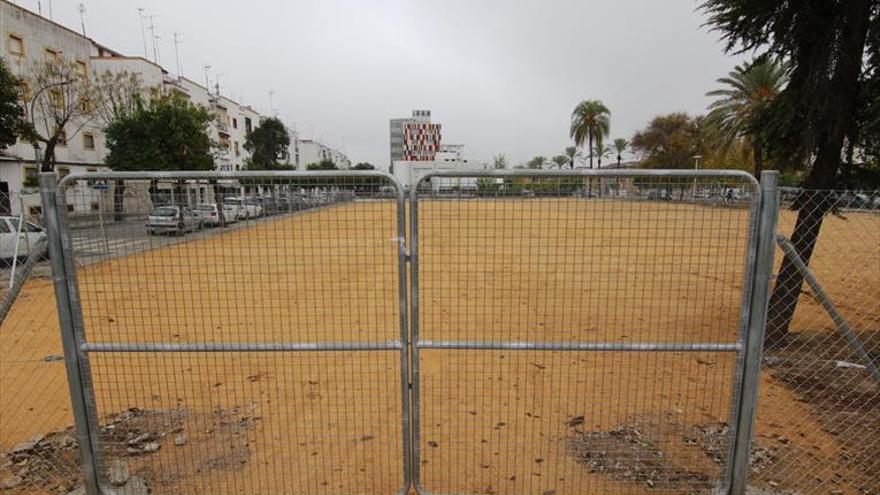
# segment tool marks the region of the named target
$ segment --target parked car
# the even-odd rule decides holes
[[[19,234],[19,226],[20,218],[12,216],[2,216],[0,219],[0,257],[5,262],[9,262],[17,255],[20,259],[27,258],[29,251],[33,253],[47,244],[47,236],[44,230],[39,226],[30,222],[25,221],[21,227],[21,231]]]
[[[229,205],[243,210],[245,214],[243,218],[245,219],[256,218],[263,215],[263,208],[258,201],[252,198],[232,197],[228,197],[224,199],[224,205]]]
[[[264,215],[273,215],[279,213],[280,207],[278,203],[274,197],[268,196],[255,196],[257,197],[248,198],[256,201],[261,205],[262,209]]]
[[[221,219],[217,205],[212,203],[202,203],[194,206],[193,211],[200,220],[203,226],[215,226],[220,225]],[[238,219],[238,209],[232,205],[222,205],[223,221],[228,224],[235,223]]]
[[[189,208],[180,206],[162,206],[153,210],[148,217],[146,224],[146,230],[150,235],[162,233],[173,233],[179,235],[199,229],[202,225],[201,219]]]

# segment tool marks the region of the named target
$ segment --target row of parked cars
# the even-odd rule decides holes
[[[180,235],[203,228],[218,226],[222,223],[231,224],[239,221],[301,210],[334,202],[341,199],[338,194],[325,191],[312,194],[298,194],[280,197],[264,196],[230,196],[223,199],[222,206],[215,203],[201,203],[191,207],[187,206],[170,205],[157,207],[149,215],[146,224],[146,230],[151,235],[164,233]]]

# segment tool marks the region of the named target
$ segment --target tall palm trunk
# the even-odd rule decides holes
[[[841,164],[841,153],[846,132],[855,115],[863,50],[866,41],[871,0],[855,0],[848,2],[842,40],[834,47],[818,47],[817,50],[828,49],[841,51],[836,56],[826,55],[837,60],[833,67],[827,93],[829,100],[822,103],[821,113],[818,118],[823,128],[818,137],[815,162],[804,184],[805,190],[812,190],[808,198],[803,192],[797,201],[798,215],[791,240],[804,263],[809,265],[825,214],[834,206],[834,199],[829,189],[834,187],[837,174]],[[803,284],[804,277],[787,255],[783,260],[769,303],[766,338],[767,346],[781,346],[787,343],[789,329]]]
[[[759,143],[753,143],[754,167],[754,176],[759,179],[763,170],[763,149]]]
[[[592,131],[588,131],[588,139],[589,145],[588,145],[590,169],[592,170],[593,168],[593,135]]]
[[[617,156],[617,166],[616,168],[620,169],[622,157],[620,153],[618,153]]]

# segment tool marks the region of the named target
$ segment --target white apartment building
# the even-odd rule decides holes
[[[330,160],[336,165],[338,169],[351,169],[351,163],[347,156],[342,152],[313,139],[301,139],[295,135],[291,142],[292,154],[292,164],[299,170],[306,170],[308,165],[314,163],[318,163],[324,160]]]
[[[5,0],[0,0],[0,55],[13,73],[18,77],[26,80],[36,64],[49,60],[72,62],[86,76],[93,77],[108,71],[115,73],[125,72],[138,74],[146,91],[154,89],[164,92],[175,91],[194,103],[210,109],[217,117],[209,131],[213,140],[220,143],[221,149],[215,161],[218,170],[235,171],[244,169],[249,155],[244,146],[247,134],[258,125],[263,117],[251,107],[235,101],[185,77],[176,77],[160,66],[141,57],[124,56],[73,30]],[[0,152],[0,198],[8,198],[10,193],[21,197],[26,210],[36,213],[40,207],[40,198],[35,186],[39,167],[34,158],[34,151],[31,143],[20,142]],[[66,143],[56,148],[56,174],[61,177],[69,173],[80,173],[107,170],[103,163],[107,152],[103,131],[103,122],[97,117],[75,135],[68,136]],[[309,156],[299,162],[304,167],[318,156],[330,158],[341,168],[349,168],[350,164],[344,154],[318,143],[317,152],[310,143],[302,147]],[[0,212],[19,213],[20,207],[19,200],[0,202]],[[96,197],[103,193],[86,191]],[[292,135],[291,149],[297,143]],[[80,207],[86,202],[78,201],[76,206]],[[97,201],[93,201],[91,208],[96,208]],[[79,126],[72,122],[71,130]]]

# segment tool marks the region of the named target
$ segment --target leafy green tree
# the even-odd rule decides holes
[[[571,169],[575,168],[575,160],[581,156],[579,149],[575,146],[570,146],[565,148],[564,155],[568,158],[568,162]]]
[[[353,167],[353,170],[376,170],[376,167],[371,164],[367,162],[360,162]]]
[[[701,136],[700,119],[691,117],[685,113],[680,112],[654,117],[646,128],[638,132],[633,136],[631,145],[632,149],[642,155],[642,165],[647,168],[671,168],[676,169],[693,167],[694,156],[701,153],[700,145],[702,141]]]
[[[317,171],[324,170],[338,170],[336,164],[332,161],[328,159],[324,159],[317,163],[311,163],[306,166],[307,170]]]
[[[794,205],[798,212],[791,240],[801,258],[809,264],[825,216],[836,202],[830,190],[838,187],[845,142],[857,142],[880,113],[876,94],[868,96],[880,76],[880,4],[875,0],[801,0],[793,2],[781,2],[774,0],[704,0],[700,6],[709,16],[708,24],[723,37],[727,51],[737,53],[750,52],[787,61],[791,66],[788,84],[772,102],[762,122],[764,143],[771,144],[770,153],[789,159],[799,156],[807,168],[804,189],[819,191],[810,194],[810,201],[797,200]],[[803,285],[803,276],[787,255],[783,260],[771,297],[767,329],[767,344],[771,346],[784,345]]]
[[[593,169],[593,153],[594,143],[599,140],[610,132],[610,111],[600,100],[585,100],[578,104],[571,115],[571,119],[570,136],[578,147],[583,146],[586,140],[589,154],[589,160],[590,168]]]
[[[526,165],[528,169],[541,169],[544,165],[546,161],[547,161],[545,157],[541,156],[536,156],[528,161]]]
[[[553,157],[552,157],[551,161],[555,163],[558,169],[562,169],[563,167],[569,163],[569,159],[566,155],[562,154],[563,155],[557,155]]]
[[[185,171],[214,170],[213,150],[217,146],[208,134],[208,128],[213,119],[212,114],[204,107],[193,105],[181,95],[174,93],[168,95],[154,96],[146,107],[141,106],[130,113],[122,113],[104,128],[108,152],[104,163],[115,171]],[[119,180],[114,188],[114,216],[116,221],[123,221],[125,182]]]
[[[243,147],[252,154],[248,161],[247,168],[251,170],[276,170],[290,168],[284,162],[289,156],[288,149],[291,141],[290,136],[284,124],[277,117],[269,117],[262,120],[259,125],[248,134]]]
[[[774,60],[765,58],[739,65],[725,77],[716,81],[725,87],[708,92],[707,96],[718,98],[709,105],[708,123],[716,128],[725,146],[730,146],[736,139],[745,139],[751,144],[754,157],[754,176],[760,176],[764,163],[760,127],[769,106],[785,86],[787,79],[787,69],[785,65]]]
[[[617,168],[620,168],[622,159],[622,154],[630,147],[630,143],[627,139],[623,138],[616,138],[613,142],[613,147],[616,152]]]
[[[0,150],[15,144],[18,138],[29,136],[30,127],[24,117],[25,113],[21,104],[22,98],[20,82],[8,69],[4,61],[0,57]]]

